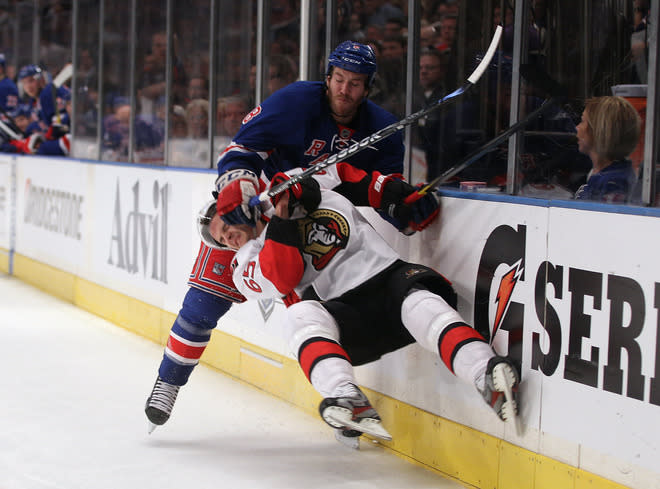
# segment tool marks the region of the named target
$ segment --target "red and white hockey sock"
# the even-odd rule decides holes
[[[421,346],[430,351],[437,352],[449,370],[463,380],[473,383],[478,373],[473,372],[474,368],[484,370],[489,358],[495,355],[492,349],[478,331],[467,325],[458,312],[446,303],[443,298],[427,290],[413,290],[403,301],[401,317],[405,326]],[[469,361],[476,362],[470,365]],[[471,346],[473,343],[478,346]]]
[[[317,337],[307,340],[300,348],[298,358],[303,371],[314,388],[324,397],[337,397],[348,395],[347,389],[349,384],[356,384],[352,365],[346,352],[340,344],[332,340],[321,337]]]
[[[485,384],[485,374],[487,365],[490,358],[496,356],[490,345],[485,341],[475,341],[469,342],[459,347],[455,353],[453,363],[454,374],[459,378],[469,383],[474,383],[479,390],[483,391]]]

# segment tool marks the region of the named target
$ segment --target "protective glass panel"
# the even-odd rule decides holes
[[[246,27],[252,25],[257,12],[255,0],[243,2],[219,2],[219,8],[215,42],[217,55],[215,79],[216,99],[211,109],[216,118],[212,162],[214,166],[218,156],[224,150],[240,127],[242,119],[254,107],[256,91],[256,34],[254,29]]]
[[[146,0],[137,3],[137,29],[135,74],[136,80],[136,113],[134,119],[133,162],[142,163],[164,165],[165,116],[167,107],[166,95],[167,59],[166,0]],[[181,68],[181,60],[174,56],[172,61],[174,65],[171,91],[175,98],[185,90],[185,71]]]
[[[412,181],[430,181],[444,175],[442,185],[454,188],[472,188],[474,182],[498,192],[506,181],[506,157],[495,149],[477,159],[469,157],[508,125],[509,102],[502,98],[502,49],[500,48],[476,85],[450,103],[430,113],[413,126]],[[441,2],[422,10],[419,29],[419,59],[413,109],[418,110],[430,106],[463,85],[484,56],[499,22],[489,4],[473,0],[461,2]],[[463,170],[448,177],[447,173],[463,166]]]
[[[533,118],[522,132],[518,169],[520,194],[533,197],[571,199],[634,204],[640,202],[641,190],[639,175],[644,153],[643,134],[646,102],[647,52],[643,14],[627,2],[614,2],[616,7],[601,2],[573,2],[565,0],[557,2],[535,2],[529,12],[529,26],[525,31],[527,49],[522,58],[524,64],[520,118],[528,118],[531,111],[545,101],[548,108],[538,117]],[[621,96],[628,102],[621,104],[599,97]],[[619,124],[619,130],[611,131],[606,128],[612,124]],[[582,23],[570,22],[575,18],[586,19]],[[612,7],[621,15],[613,15]]]
[[[98,124],[99,96],[98,88],[99,84],[98,59],[99,34],[98,23],[89,22],[93,19],[99,19],[99,4],[92,2],[81,2],[79,6],[78,23],[77,29],[78,35],[77,51],[75,54],[77,62],[77,69],[74,76],[76,89],[73,117],[75,126],[71,153],[73,157],[88,159],[98,159],[99,151],[97,138]]]
[[[168,152],[168,165],[188,167],[209,168],[211,164],[209,137],[210,113],[209,88],[209,58],[211,18],[211,0],[194,0],[189,2],[174,2],[173,13],[173,51],[175,60],[169,119]],[[181,85],[185,79],[185,86]]]
[[[101,105],[103,111],[102,118],[102,148],[101,159],[107,161],[129,162],[129,133],[131,116],[130,91],[130,54],[132,43],[130,32],[130,0],[114,0],[110,8],[107,2],[105,10],[103,44],[102,98]]]

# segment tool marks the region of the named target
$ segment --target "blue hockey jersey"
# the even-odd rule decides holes
[[[262,171],[268,180],[277,172],[297,168],[305,168],[325,160],[330,156],[397,121],[394,116],[369,100],[363,102],[351,127],[338,125],[332,117],[325,93],[324,82],[299,81],[287,86],[271,95],[245,117],[241,127],[231,143],[218,158],[219,175],[231,169],[243,168],[250,169],[260,176]],[[349,158],[347,162],[356,167],[369,172],[377,170],[385,174],[403,173],[404,146],[401,133],[397,132]]]

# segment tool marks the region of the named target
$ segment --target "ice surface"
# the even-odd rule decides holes
[[[148,436],[144,403],[152,387],[163,348],[9,276],[0,276],[0,489],[193,489],[366,488],[389,489],[445,488],[458,489],[464,486],[404,460],[365,439],[357,452],[336,442],[333,431],[318,417],[312,416],[283,401],[204,366],[198,366],[187,386],[182,387],[170,421]]]

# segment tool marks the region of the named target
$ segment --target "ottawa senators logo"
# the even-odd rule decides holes
[[[319,270],[323,269],[336,254],[339,251],[347,246],[349,235],[349,227],[345,218],[337,212],[326,209],[318,209],[303,219],[299,220],[298,224],[300,233],[303,239],[303,252],[312,256],[312,263],[315,269]]]

